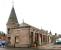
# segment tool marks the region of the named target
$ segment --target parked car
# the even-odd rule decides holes
[[[55,43],[53,44],[61,44],[61,39],[57,39]]]

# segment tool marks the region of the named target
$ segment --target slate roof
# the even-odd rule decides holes
[[[23,22],[23,23],[20,24],[20,27],[25,27],[23,26],[27,27],[25,26],[31,26],[28,24]]]
[[[12,7],[12,9],[8,20],[7,24],[16,23],[18,23],[17,17],[15,11],[14,7]]]

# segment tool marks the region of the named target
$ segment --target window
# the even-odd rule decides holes
[[[8,33],[9,35],[10,28],[8,28]]]
[[[10,44],[11,42],[10,43],[11,38],[11,37],[8,37],[8,41]]]
[[[33,32],[31,32],[31,43],[33,43]]]
[[[15,39],[15,43],[19,43],[19,36],[16,36]]]
[[[35,40],[38,41],[38,33],[35,33]]]

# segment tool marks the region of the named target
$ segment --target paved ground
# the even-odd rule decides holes
[[[39,49],[27,48],[0,48],[0,50],[37,50]]]
[[[49,44],[42,46],[37,47],[40,49],[60,49],[61,50],[61,43],[60,45],[56,45],[52,43],[50,44]]]
[[[0,50],[57,50],[61,50],[61,45],[54,45],[52,42],[51,44],[43,45],[45,46],[40,46],[37,48],[0,48]],[[39,48],[40,49],[38,49],[38,48]]]
[[[40,49],[28,48],[0,48],[0,50],[61,50],[61,49]]]

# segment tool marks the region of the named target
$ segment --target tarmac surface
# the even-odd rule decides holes
[[[60,45],[56,45],[52,43],[51,44],[47,44],[42,46],[38,46],[37,48],[5,48],[1,47],[0,50],[61,50],[61,43]]]
[[[61,50],[61,49],[42,49],[30,48],[0,48],[0,50]]]
[[[48,50],[46,49],[50,50],[52,49],[53,50],[61,50],[61,44],[57,45],[59,44],[55,44],[51,43],[52,44],[48,44],[41,46],[38,47],[39,49],[43,49]]]

